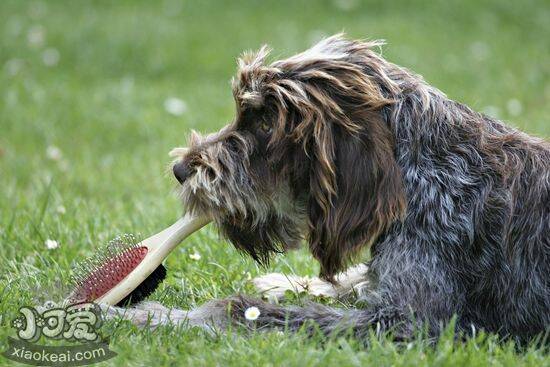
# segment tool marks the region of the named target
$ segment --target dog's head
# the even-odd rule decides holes
[[[321,276],[329,279],[344,267],[348,259],[362,246],[374,240],[392,223],[403,215],[405,203],[399,170],[394,158],[392,135],[383,117],[383,109],[392,103],[391,94],[397,87],[383,69],[387,63],[370,49],[379,43],[354,42],[335,35],[301,54],[268,64],[265,60],[269,50],[264,46],[258,53],[244,55],[239,61],[238,73],[233,82],[233,92],[236,103],[236,116],[234,121],[216,133],[203,137],[195,133],[191,136],[189,149],[175,150],[178,160],[172,168],[180,184],[183,201],[190,211],[210,216],[229,240],[256,260],[265,263],[273,252],[280,252],[297,245],[303,238],[308,242],[311,252],[321,263]]]

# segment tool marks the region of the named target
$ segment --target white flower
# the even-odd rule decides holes
[[[197,261],[201,259],[201,255],[197,252],[194,253],[189,255],[189,257],[193,260]]]
[[[359,5],[357,0],[334,0],[333,2],[335,6],[341,10],[345,11],[349,11],[354,9],[355,8]]]
[[[57,49],[53,48],[49,48],[45,50],[44,50],[42,54],[42,60],[45,65],[49,67],[52,67],[58,64],[60,57],[59,51]]]
[[[185,102],[178,98],[172,97],[167,99],[164,102],[164,107],[167,112],[175,116],[180,116],[187,111],[187,106]]]
[[[39,46],[43,45],[45,38],[45,31],[43,27],[39,25],[30,28],[27,34],[27,40],[30,46]]]
[[[488,57],[490,53],[490,49],[488,45],[485,43],[481,41],[475,41],[477,42],[473,42],[470,46],[470,51],[473,57],[476,59],[480,61],[484,60]]]
[[[507,103],[507,109],[510,115],[515,116],[517,116],[521,114],[522,110],[522,105],[520,101],[516,99],[510,99]]]
[[[46,248],[52,250],[50,249],[55,249],[59,247],[59,245],[57,241],[49,239],[48,238],[45,242]]]
[[[495,118],[499,118],[500,113],[500,109],[498,107],[489,105],[490,106],[485,106],[482,110],[482,112],[491,117]]]
[[[60,214],[64,214],[66,213],[66,209],[63,205],[59,205],[56,209],[57,213]]]
[[[11,59],[6,62],[4,67],[6,71],[9,76],[14,76],[18,74],[24,66],[24,62],[20,59]]]
[[[244,315],[247,320],[253,321],[257,319],[260,315],[261,314],[259,309],[257,307],[253,306],[246,309]]]
[[[61,150],[57,147],[52,145],[53,146],[48,146],[46,152],[47,157],[52,160],[58,161],[62,158],[62,154]]]

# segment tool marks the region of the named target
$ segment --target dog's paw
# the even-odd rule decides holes
[[[285,275],[280,273],[272,273],[260,276],[259,276],[252,279],[251,281],[257,291],[265,298],[269,300],[274,301],[279,300],[283,298],[286,291],[290,291],[297,292],[294,285],[295,283],[291,279],[297,280],[299,277]]]
[[[313,296],[332,298],[346,297],[356,295],[360,295],[364,290],[368,288],[368,282],[366,279],[366,274],[369,268],[364,264],[359,264],[337,275],[335,284],[323,280],[317,277],[301,277],[293,275],[287,275],[279,273],[272,273],[254,278],[252,282],[258,292],[259,292],[267,299],[271,301],[281,300],[287,291],[299,294],[304,292]]]
[[[331,284],[318,278],[302,277],[291,275],[287,275],[279,273],[272,273],[254,278],[252,281],[257,291],[261,293],[263,297],[271,301],[281,300],[284,296],[285,292],[289,291],[298,294],[304,292],[314,296],[335,297],[338,295],[336,288]]]

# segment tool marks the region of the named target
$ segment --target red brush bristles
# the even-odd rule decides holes
[[[141,263],[147,254],[148,248],[143,246],[139,246],[132,235],[123,235],[112,240],[106,248],[77,268],[73,277],[74,289],[68,299],[70,303],[92,302],[106,293],[118,284]]]

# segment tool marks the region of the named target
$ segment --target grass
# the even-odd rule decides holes
[[[229,84],[239,52],[268,43],[276,49],[275,56],[284,56],[305,48],[320,37],[344,30],[352,37],[383,38],[389,42],[383,53],[388,59],[411,68],[452,97],[496,116],[535,135],[550,136],[550,85],[550,7],[546,1],[428,1],[362,2],[357,0],[232,2],[122,1],[33,1],[3,0],[0,5],[0,351],[5,349],[7,336],[15,334],[9,325],[19,306],[59,295],[60,285],[66,284],[72,263],[93,253],[94,249],[120,233],[129,232],[149,235],[168,225],[181,211],[173,193],[174,181],[166,172],[169,149],[184,144],[191,128],[210,132],[232,120],[233,104]],[[487,334],[465,342],[454,342],[451,331],[434,347],[427,347],[421,339],[404,347],[383,340],[366,349],[353,339],[322,340],[277,333],[246,336],[237,329],[228,336],[208,337],[200,332],[163,328],[153,332],[138,330],[128,324],[108,323],[102,331],[111,336],[111,346],[120,356],[102,364],[106,366],[187,365],[207,366],[286,365],[399,365],[550,366],[548,351],[531,347],[521,352]],[[152,297],[174,307],[194,307],[209,299],[241,292],[253,294],[248,278],[270,271],[315,275],[319,268],[305,250],[276,258],[269,269],[261,269],[218,237],[212,227],[190,237],[167,261],[170,277]],[[184,100],[188,109],[180,117],[167,113],[163,104],[170,96]],[[48,250],[44,243],[48,239],[59,241],[58,249]],[[193,261],[189,255],[198,252],[202,259]],[[0,365],[11,364],[3,356]]]

